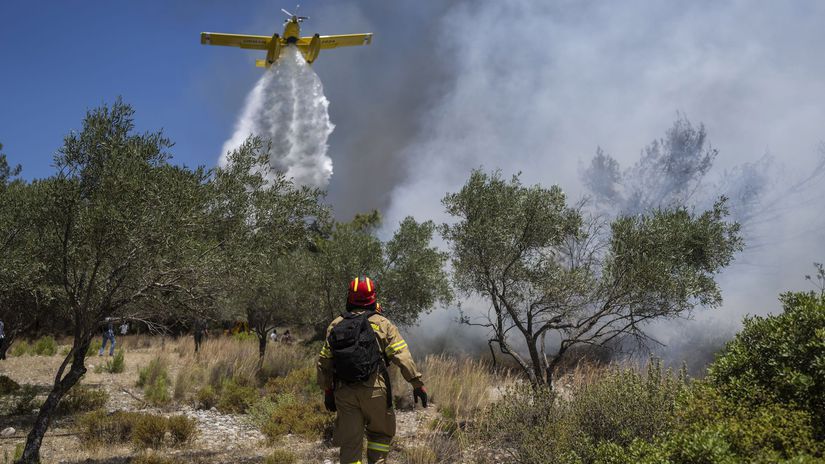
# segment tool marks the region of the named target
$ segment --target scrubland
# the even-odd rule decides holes
[[[399,429],[390,460],[410,464],[449,463],[733,463],[744,462],[823,463],[825,428],[825,366],[820,362],[825,351],[825,298],[811,294],[784,294],[785,311],[778,316],[748,319],[742,332],[726,346],[702,378],[689,378],[684,371],[664,368],[660,362],[598,364],[581,360],[556,374],[552,388],[533,386],[513,373],[470,358],[435,355],[418,360],[433,401],[430,409],[413,406],[411,390],[397,372],[393,372]],[[122,369],[114,368],[117,360],[89,354],[85,379],[61,402],[60,413],[43,446],[44,462],[141,463],[220,462],[335,462],[336,450],[330,442],[334,415],[325,412],[314,369],[317,344],[272,344],[259,360],[256,341],[239,337],[210,338],[196,354],[190,338],[128,337],[121,340]],[[1,428],[14,427],[17,432],[0,440],[0,462],[11,462],[24,439],[24,434],[60,360],[61,341],[33,340],[0,365]]]

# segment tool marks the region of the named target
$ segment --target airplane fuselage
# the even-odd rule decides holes
[[[296,44],[300,37],[300,24],[297,17],[294,16],[285,23],[282,37],[286,42],[288,44]]]

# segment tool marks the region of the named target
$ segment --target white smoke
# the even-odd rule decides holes
[[[288,46],[282,51],[281,56],[272,67],[268,68],[248,96],[232,137],[224,143],[219,165],[226,166],[228,153],[240,146],[251,135],[256,135],[272,142],[271,166],[301,185],[325,188],[333,172],[332,160],[327,155],[327,141],[335,126],[330,121],[328,110],[329,102],[324,94],[321,81],[295,46]]]

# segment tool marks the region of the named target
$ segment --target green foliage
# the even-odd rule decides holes
[[[44,336],[36,341],[32,348],[32,354],[40,356],[54,356],[57,352],[57,344],[55,340],[52,336]]]
[[[234,378],[224,379],[221,386],[217,403],[217,409],[222,412],[227,413],[245,413],[250,406],[258,400],[259,396],[257,389],[253,387],[240,385]]]
[[[312,370],[307,368],[294,371],[283,378],[270,380],[266,387],[267,395],[255,402],[249,409],[249,418],[252,423],[261,429],[262,433],[272,442],[276,442],[288,434],[296,434],[311,440],[319,439],[329,430],[332,424],[333,416],[325,410],[321,396],[317,394],[318,390]]]
[[[211,385],[205,385],[198,390],[196,397],[196,405],[197,409],[210,409],[216,405],[218,400],[218,396]]]
[[[105,365],[98,365],[95,370],[98,373],[106,372],[115,374],[124,372],[125,368],[125,364],[124,353],[122,349],[118,350],[113,358],[107,361]]]
[[[98,389],[82,385],[75,385],[61,400],[58,409],[58,413],[69,415],[103,408],[109,399],[108,393],[102,389]]]
[[[95,339],[90,342],[88,349],[87,347],[86,357],[94,356],[99,353],[99,351],[102,346],[102,341],[99,339]],[[68,351],[64,355],[68,355]]]
[[[5,375],[0,375],[0,396],[5,395],[13,394],[20,390],[21,386],[11,378]]]
[[[169,392],[170,380],[169,381],[168,361],[162,357],[156,357],[150,361],[146,367],[139,369],[139,374],[137,386],[143,388],[146,401],[155,406],[166,406],[171,400],[171,396]]]
[[[9,351],[9,355],[14,357],[18,357],[30,354],[32,351],[32,346],[25,340],[19,340],[11,347]]]
[[[598,444],[613,443],[621,447],[629,446],[635,439],[651,440],[667,432],[673,426],[678,397],[687,387],[683,376],[675,377],[669,372],[663,372],[657,362],[650,362],[646,373],[642,374],[630,369],[609,371],[594,381],[573,386],[565,395],[569,398],[560,398],[543,388],[535,389],[526,385],[516,386],[499,402],[492,406],[483,434],[488,441],[511,445],[517,461],[523,463],[545,463],[548,456],[554,456],[565,462],[595,462],[599,452]]]
[[[287,450],[277,449],[270,454],[265,460],[265,464],[293,464],[297,462],[297,458],[295,454]]]
[[[165,437],[168,432],[171,437],[170,445],[182,445],[192,440],[197,433],[195,420],[182,416],[166,417],[155,415],[132,412],[119,411],[108,413],[102,410],[97,410],[79,417],[77,425],[81,442],[90,447],[97,447],[103,445],[132,443],[139,448],[159,448],[167,444]]]
[[[37,408],[39,405],[36,400],[38,393],[38,391],[36,387],[32,385],[23,385],[16,395],[16,401],[13,405],[11,412],[12,415],[27,415],[31,414],[32,410]]]
[[[257,336],[252,332],[239,332],[234,334],[233,334],[232,338],[237,341],[242,342],[253,341],[257,341]]]
[[[696,215],[684,208],[665,209],[617,219],[610,224],[598,217],[582,215],[582,208],[567,207],[565,195],[559,187],[524,186],[517,175],[506,181],[498,170],[490,174],[475,169],[459,192],[446,195],[443,201],[446,210],[455,220],[440,227],[443,237],[449,243],[455,286],[467,295],[477,295],[491,302],[490,315],[479,321],[462,320],[467,323],[483,324],[491,329],[490,343],[515,361],[534,384],[547,384],[551,373],[566,351],[578,345],[602,345],[624,335],[646,338],[641,328],[648,321],[682,315],[698,305],[716,306],[721,301],[714,277],[742,247],[738,224],[725,221],[728,213],[723,198],[709,211]],[[545,353],[544,340],[549,335],[558,339],[556,352]],[[512,343],[527,344],[528,350],[517,350]]]
[[[169,375],[168,370],[168,361],[162,357],[153,358],[146,367],[139,369],[139,377],[136,386],[142,388],[148,385],[154,384],[158,378],[165,378],[168,380]]]
[[[709,378],[731,401],[757,405],[767,402],[775,402],[810,412],[818,429],[819,438],[825,438],[825,294],[803,293],[786,293],[781,296],[784,312],[774,316],[745,318],[743,330],[726,347],[709,369]]]

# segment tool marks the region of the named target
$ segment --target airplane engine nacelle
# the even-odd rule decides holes
[[[311,40],[307,48],[305,55],[306,61],[311,64],[316,60],[319,54],[321,45],[320,35],[316,33]]]

